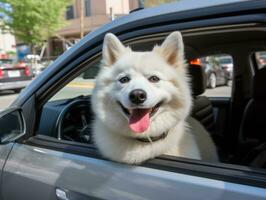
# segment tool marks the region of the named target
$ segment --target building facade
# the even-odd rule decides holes
[[[14,57],[16,53],[16,43],[14,35],[13,35],[9,32],[5,30],[0,29],[0,58],[3,58]],[[1,24],[1,20],[0,18],[0,22]]]
[[[58,33],[52,38],[49,41],[46,53],[46,57],[51,58],[51,59],[55,58],[75,43],[80,40],[81,37],[118,17],[128,14],[130,11],[139,7],[139,0],[74,0],[73,4],[68,6],[65,15],[66,25],[56,32]]]

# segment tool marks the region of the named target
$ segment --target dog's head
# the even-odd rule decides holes
[[[152,51],[146,52],[136,52],[123,45],[115,35],[108,33],[105,37],[103,47],[103,51],[102,68],[96,80],[96,86],[93,92],[92,103],[94,112],[99,120],[112,132],[129,136],[134,137],[157,136],[169,130],[182,120],[186,118],[189,113],[191,104],[191,100],[188,82],[186,74],[186,65],[184,61],[184,48],[181,34],[178,32],[172,32],[160,46],[155,46]]]

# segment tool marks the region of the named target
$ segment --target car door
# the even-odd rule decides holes
[[[5,110],[0,112],[0,178],[2,181],[2,176],[5,164],[8,157],[14,144],[13,142],[18,138],[23,136],[25,133],[25,123],[23,119],[23,116],[21,112],[21,109],[15,108],[9,108]],[[1,180],[0,187],[2,187],[2,182]],[[0,192],[0,196],[1,198],[1,194]]]
[[[4,144],[6,145],[1,145],[0,148],[0,179],[1,177],[3,168],[6,161],[8,155],[13,145],[14,144]]]
[[[265,199],[266,189],[240,184],[198,176],[196,174],[190,175],[178,170],[174,171],[150,167],[146,165],[140,166],[132,166],[95,158],[89,156],[79,155],[72,153],[67,153],[33,146],[16,144],[13,149],[6,164],[2,188],[3,200],[28,199],[51,200],[56,199],[60,200],[87,199],[174,199],[219,199],[244,199]]]

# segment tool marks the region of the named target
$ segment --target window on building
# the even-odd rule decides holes
[[[74,6],[73,5],[69,5],[68,7],[67,5],[66,14],[66,19],[69,20],[74,18]]]
[[[91,16],[91,0],[85,0],[85,5],[84,3],[85,7],[85,16]]]

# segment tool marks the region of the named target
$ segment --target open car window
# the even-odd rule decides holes
[[[50,136],[59,140],[66,141],[76,142],[84,144],[93,144],[92,131],[92,126],[93,114],[91,109],[90,98],[93,89],[95,85],[95,80],[100,68],[100,57],[95,61],[85,66],[86,70],[78,75],[61,89],[45,104],[42,112],[41,121],[38,132],[39,135],[43,135]],[[233,61],[232,56],[228,54],[217,54],[201,57],[195,60],[201,63],[195,63],[195,61],[188,59],[188,69],[190,64],[194,64],[198,64],[208,78],[213,74],[216,76],[215,85],[211,85],[210,79],[205,81],[207,81],[203,87],[207,87],[207,95],[209,89],[211,94],[215,94],[224,97],[230,97],[231,93],[231,88],[228,83],[232,81]],[[220,116],[213,116],[212,111],[212,106],[207,102],[211,108],[206,114],[198,116],[202,109],[205,109],[206,105],[200,105],[197,109],[192,111],[191,116],[204,126],[209,133],[211,137],[215,137],[216,132],[211,124],[215,123],[214,119],[223,120]],[[158,39],[151,42],[151,40],[146,42],[144,41],[131,44],[132,49],[136,51],[144,51],[151,50],[156,43],[158,43]],[[53,131],[50,133],[46,132],[48,126],[55,126],[48,129]],[[211,116],[212,119],[207,122],[205,118]],[[45,119],[49,119],[49,123],[45,123]],[[196,99],[193,104],[197,104]],[[199,103],[203,100],[199,99]],[[56,123],[52,123],[52,121],[56,121]],[[220,125],[225,127],[225,124]],[[220,132],[219,134],[224,134]]]
[[[75,78],[64,87],[55,94],[49,101],[61,100],[74,98],[80,96],[86,96],[91,95],[92,91],[94,87],[95,82],[95,78],[97,75],[99,71],[100,67],[100,61],[96,61],[96,62],[89,64],[89,68],[84,72],[77,77]]]

